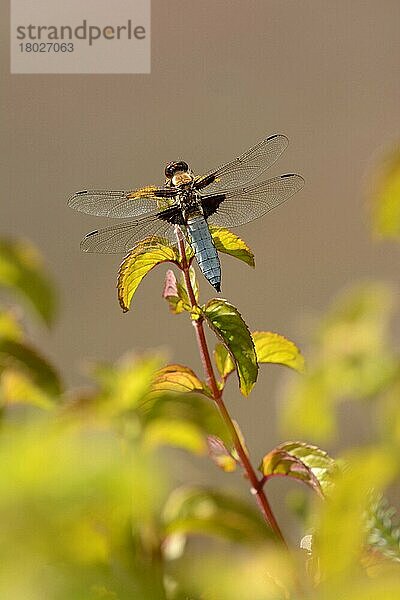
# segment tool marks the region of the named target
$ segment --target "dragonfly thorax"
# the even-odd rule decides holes
[[[192,185],[194,181],[193,175],[189,172],[185,172],[179,171],[173,176],[172,181],[172,185],[178,188],[192,186]]]
[[[183,214],[185,219],[190,215],[202,213],[202,211],[200,199],[200,195],[194,190],[190,188],[180,188],[176,196],[176,199]]]

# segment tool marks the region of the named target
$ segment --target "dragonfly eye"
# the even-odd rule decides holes
[[[176,172],[180,172],[181,171],[186,172],[190,169],[189,168],[187,163],[183,161],[178,161],[176,162],[172,162],[167,165],[165,169],[165,175],[168,179],[172,179]]]
[[[172,179],[176,169],[175,168],[175,164],[177,163],[170,163],[166,166],[165,171],[165,176],[170,179]]]
[[[183,161],[181,161],[177,163],[177,171],[181,171],[186,172],[189,170],[189,167],[187,163]]]

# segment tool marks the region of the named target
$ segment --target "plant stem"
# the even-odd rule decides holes
[[[287,548],[286,542],[272,510],[263,488],[263,478],[259,479],[252,465],[246,450],[239,436],[234,423],[224,402],[222,396],[222,390],[219,389],[215,375],[209,351],[204,330],[204,318],[201,316],[193,320],[198,346],[202,362],[208,385],[211,390],[213,398],[226,425],[231,435],[234,446],[247,477],[251,484],[251,493],[255,495],[260,510],[264,518],[282,544]],[[186,255],[185,243],[182,235],[178,232],[177,236],[181,258],[181,265],[189,298],[193,308],[198,308],[198,306],[191,282],[189,270],[189,266]]]

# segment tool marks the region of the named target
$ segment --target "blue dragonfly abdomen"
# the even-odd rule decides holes
[[[195,257],[200,269],[205,277],[216,290],[220,293],[221,281],[221,268],[219,258],[207,223],[204,217],[200,214],[196,214],[188,217],[186,226],[187,230],[188,240],[193,250]]]

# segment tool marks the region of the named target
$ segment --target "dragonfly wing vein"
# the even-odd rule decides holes
[[[115,218],[125,218],[137,216],[153,212],[157,209],[158,198],[149,196],[147,197],[139,195],[133,196],[134,192],[127,190],[83,190],[73,195],[68,202],[68,206],[83,213],[100,216]]]
[[[267,169],[274,164],[288,146],[288,138],[280,133],[266,138],[240,156],[199,178],[197,182],[198,189],[202,189],[206,188],[207,193],[223,189],[234,189],[242,185],[248,184],[256,179]]]
[[[86,252],[105,253],[126,253],[134,247],[137,243],[142,241],[147,238],[153,238],[157,237],[164,238],[170,243],[176,243],[174,224],[168,221],[160,220],[157,214],[134,221],[130,221],[95,231],[87,234],[81,243],[81,249]]]
[[[304,179],[298,174],[288,174],[273,178],[269,180],[234,190],[228,190],[215,195],[202,197],[203,210],[209,215],[208,222],[214,225],[225,227],[234,227],[246,224],[264,215],[287,200],[304,186]]]

